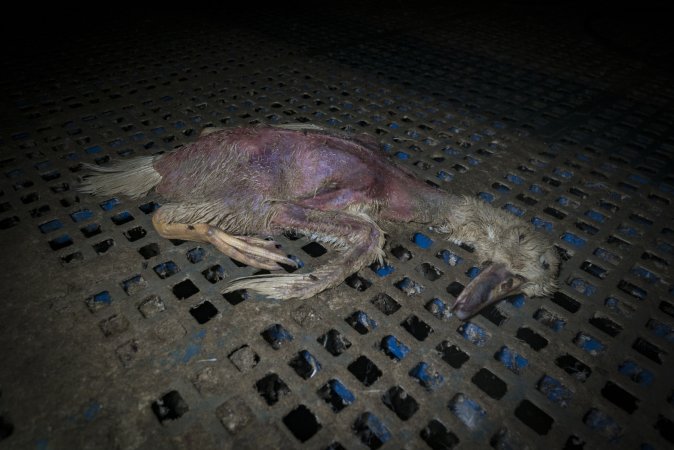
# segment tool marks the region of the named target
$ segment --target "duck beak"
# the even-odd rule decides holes
[[[452,311],[460,320],[466,320],[487,306],[515,293],[525,282],[524,278],[515,275],[507,269],[505,265],[500,263],[495,263],[482,270],[464,289],[460,294],[452,307]]]

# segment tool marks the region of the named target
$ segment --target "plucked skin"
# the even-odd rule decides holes
[[[278,263],[292,263],[266,241],[245,236],[267,237],[290,230],[307,235],[338,250],[338,257],[308,274],[265,275],[234,280],[226,290],[248,289],[274,298],[306,298],[342,282],[344,278],[383,256],[384,230],[396,222],[410,222],[428,225],[451,241],[467,243],[475,247],[477,255],[486,268],[481,280],[474,279],[456,305],[464,305],[466,310],[457,316],[464,318],[506,295],[521,292],[531,296],[545,295],[553,291],[559,262],[553,247],[544,237],[510,214],[474,199],[453,195],[430,186],[394,164],[381,152],[377,143],[367,135],[349,136],[310,126],[290,126],[207,129],[197,141],[171,153],[131,160],[107,169],[91,168],[99,172],[86,180],[80,190],[94,194],[142,196],[153,188],[168,201],[155,213],[153,221],[159,232],[166,237],[183,237],[208,242],[221,235],[244,239],[245,244],[232,244],[236,250],[231,254],[224,243],[217,247],[230,256],[240,250],[249,265],[278,269]],[[472,296],[485,297],[476,304]]]

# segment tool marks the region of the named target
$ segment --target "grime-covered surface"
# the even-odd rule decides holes
[[[137,17],[123,12],[99,23],[94,16],[66,22],[61,34],[33,32],[5,64],[0,139],[0,240],[2,247],[0,318],[0,448],[37,449],[98,448],[475,448],[670,448],[674,443],[673,327],[674,301],[671,266],[674,262],[673,89],[666,65],[667,50],[655,24],[651,32],[640,20],[655,20],[657,12],[636,12],[635,40],[624,37],[625,14],[517,4],[499,7],[405,5],[376,3],[316,11],[214,11],[210,14],[147,11]],[[163,201],[156,194],[140,200],[81,196],[75,190],[82,162],[100,164],[169,150],[194,140],[203,127],[300,122],[374,135],[393,159],[439,187],[480,198],[517,215],[551,237],[564,259],[559,292],[548,299],[514,297],[464,323],[446,312],[475,271],[471,250],[446,242],[422,227],[395,227],[387,237],[387,264],[363,269],[336,288],[308,300],[282,302],[221,292],[228,280],[255,272],[217,253],[211,246],[164,240],[152,229],[151,214]],[[278,241],[308,269],[332,258],[333,250],[290,234]]]

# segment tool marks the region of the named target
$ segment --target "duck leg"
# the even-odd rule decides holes
[[[320,242],[330,244],[339,252],[339,256],[331,262],[305,274],[276,274],[245,277],[234,280],[225,288],[225,292],[246,289],[268,297],[280,299],[309,298],[326,289],[340,284],[347,276],[378,259],[383,258],[384,233],[367,214],[348,213],[343,211],[321,211],[292,204],[280,205],[272,218],[271,225],[276,231],[293,230],[312,237]]]
[[[276,242],[249,236],[238,236],[232,235],[212,225],[205,223],[188,224],[171,222],[169,216],[170,205],[164,205],[152,217],[153,226],[162,237],[170,239],[179,239],[199,242],[210,243],[227,256],[250,266],[261,269],[274,270],[281,269],[280,264],[296,267],[296,263],[277,248]]]

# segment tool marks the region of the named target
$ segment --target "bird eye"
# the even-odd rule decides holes
[[[520,243],[525,239],[526,235],[524,234],[519,234],[518,239]]]

